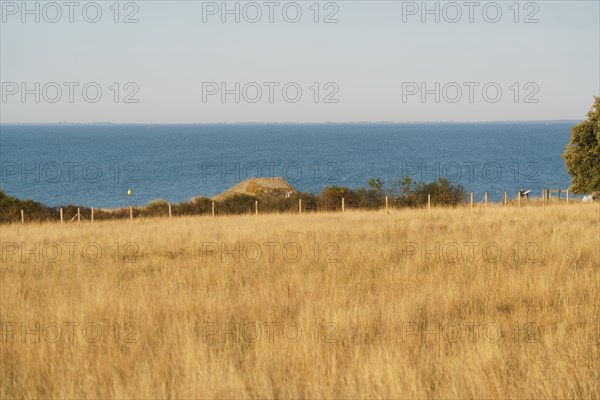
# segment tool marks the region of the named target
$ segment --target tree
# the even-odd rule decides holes
[[[593,191],[600,190],[600,97],[595,97],[594,105],[588,113],[588,119],[578,124],[572,128],[570,140],[562,156],[565,162],[566,167],[572,179],[572,185],[570,189],[576,193],[589,193]]]
[[[379,191],[382,191],[385,183],[383,180],[378,177],[379,178],[371,178],[368,183],[369,186]]]

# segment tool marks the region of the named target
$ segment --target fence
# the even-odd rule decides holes
[[[553,193],[557,194],[557,200],[561,201],[561,193],[565,194],[564,200],[567,205],[571,202],[569,190],[565,189],[542,189],[538,203],[545,205],[551,202]],[[506,190],[502,195],[502,200],[496,204],[506,207],[510,205],[521,207],[530,202],[529,194],[525,195],[519,193],[515,200],[509,200]],[[89,220],[90,223],[94,223],[96,210],[92,206],[89,210],[88,218],[83,215],[80,208],[76,208],[77,212],[65,223],[80,222],[83,220]],[[476,203],[473,192],[471,192],[467,204],[472,211],[476,204],[486,208],[491,205],[489,193],[485,192],[482,200]],[[385,206],[381,208],[387,211],[392,208],[406,208],[404,207],[394,207],[390,206],[390,197],[385,195]],[[161,215],[169,218],[173,218],[173,208],[171,203],[167,203],[166,215]],[[303,207],[302,198],[299,198],[297,211],[299,215],[308,211]],[[138,209],[138,207],[129,206],[128,211],[128,220],[134,221],[134,209]],[[346,199],[342,196],[339,200],[340,209],[343,214],[346,210]],[[214,217],[218,215],[215,201],[212,201],[210,211],[211,216]],[[64,209],[60,207],[59,212],[60,224],[64,224],[66,219]],[[432,201],[432,195],[428,194],[425,208],[429,209],[434,208]],[[20,209],[21,223],[24,224],[27,220],[25,210]],[[255,199],[253,214],[259,215],[259,201]],[[123,209],[117,209],[122,212],[114,218],[101,218],[104,219],[123,219]],[[193,214],[183,214],[186,215],[204,215],[203,213]],[[225,213],[229,216],[237,213]],[[269,211],[264,212],[269,214]]]

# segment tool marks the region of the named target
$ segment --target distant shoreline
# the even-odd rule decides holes
[[[154,123],[133,122],[129,123],[111,122],[0,122],[0,126],[13,126],[32,125],[43,126],[50,125],[54,126],[58,125],[89,126],[217,126],[228,125],[249,126],[272,125],[288,125],[292,126],[301,125],[314,125],[318,126],[327,125],[419,125],[465,124],[533,124],[570,123],[577,124],[583,120],[565,120],[524,120],[488,121],[416,121],[394,122],[389,121],[369,122],[364,121],[352,122],[216,122],[212,123],[204,122],[180,123]]]

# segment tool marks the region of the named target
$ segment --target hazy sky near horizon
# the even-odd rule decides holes
[[[433,121],[477,121],[583,119],[596,96],[600,94],[600,1],[546,1],[446,2],[365,1],[227,2],[230,14],[223,14],[223,2],[183,1],[75,2],[71,9],[62,2],[27,2],[27,7],[35,12],[23,15],[22,2],[1,1],[0,76],[2,87],[0,122],[92,122],[147,123]],[[40,22],[35,20],[38,7]],[[123,23],[128,15],[131,23]]]

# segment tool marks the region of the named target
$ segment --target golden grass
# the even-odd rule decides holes
[[[1,226],[2,260],[0,267],[2,340],[0,344],[0,398],[469,398],[599,398],[600,208],[597,204],[565,204],[542,207],[412,210],[291,215],[273,215],[187,218],[71,224],[15,224]],[[238,262],[214,246],[232,249],[238,242],[243,250]],[[94,262],[96,244],[103,246],[103,254]],[[50,263],[59,247],[63,251],[59,261]],[[293,263],[297,247],[303,256]],[[70,337],[69,323],[78,323]],[[95,328],[103,333],[96,343]],[[80,250],[88,243],[86,258]],[[460,248],[463,260],[455,261]],[[68,246],[75,249],[70,260]]]

